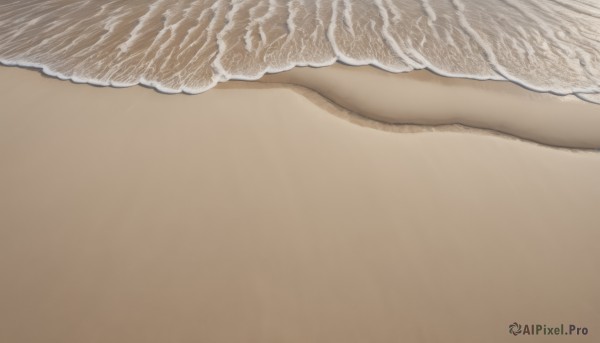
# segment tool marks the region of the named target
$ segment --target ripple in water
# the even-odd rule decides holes
[[[0,60],[3,64],[40,67],[45,73],[66,79],[102,85],[128,86],[140,83],[168,92],[198,93],[209,89],[219,82],[231,79],[257,79],[265,73],[282,71],[297,66],[324,66],[340,61],[355,65],[371,64],[393,72],[403,72],[426,68],[443,75],[481,79],[508,79],[533,90],[565,94],[574,94],[591,101],[600,101],[600,3],[589,0],[502,0],[492,1],[470,0],[205,0],[118,0],[103,2],[91,0],[8,0],[0,3]]]

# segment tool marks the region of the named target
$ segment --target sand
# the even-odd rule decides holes
[[[552,94],[527,91],[515,84],[504,81],[482,81],[442,77],[425,70],[398,75],[371,67],[354,67],[337,64],[326,68],[295,68],[287,72],[265,76],[261,81],[299,85],[314,91],[345,109],[362,116],[386,123],[401,124],[439,125],[460,123],[472,127],[492,130],[548,145],[577,148],[600,149],[600,106],[571,96],[557,96]]]
[[[511,322],[556,325],[562,323],[588,327],[589,336],[523,337],[528,342],[597,342],[600,301],[599,249],[600,153],[552,147],[482,131],[431,130],[417,133],[398,132],[357,124],[349,114],[332,113],[334,105],[313,100],[297,88],[236,82],[197,96],[163,95],[141,86],[124,89],[100,88],[47,78],[28,70],[0,67],[0,341],[13,343],[56,342],[445,342],[505,342],[516,339],[507,332]],[[563,139],[577,139],[565,129]]]

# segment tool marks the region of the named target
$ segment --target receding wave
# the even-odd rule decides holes
[[[250,80],[259,78],[266,73],[282,71],[297,66],[326,66],[339,61],[354,65],[374,65],[391,72],[405,72],[417,69],[429,69],[445,76],[513,81],[533,90],[563,94],[577,94],[580,98],[596,102],[600,101],[600,3],[589,0],[503,0],[491,1],[469,0],[202,0],[118,0],[110,1],[76,0],[9,0],[0,2],[0,63],[43,68],[44,72],[61,78],[101,85],[128,86],[140,83],[168,92],[200,93],[223,81],[234,79]]]

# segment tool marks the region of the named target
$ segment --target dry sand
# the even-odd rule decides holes
[[[14,68],[0,68],[0,341],[13,343],[80,342],[144,343],[185,342],[344,342],[542,342],[596,342],[600,330],[600,227],[600,152],[558,149],[491,134],[460,132],[397,133],[360,126],[331,113],[292,88],[251,86],[257,84],[235,83],[198,96],[162,95],[141,87],[125,89],[99,88],[41,77],[38,73]],[[514,321],[553,325],[563,323],[589,327],[587,337],[511,337],[507,326]]]

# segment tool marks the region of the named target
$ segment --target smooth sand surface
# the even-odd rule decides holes
[[[163,95],[141,87],[125,89],[99,88],[46,78],[27,70],[0,67],[0,341],[13,343],[80,342],[144,343],[185,342],[361,342],[577,342],[597,342],[600,329],[600,229],[600,152],[569,151],[482,133],[450,132],[397,133],[356,125],[330,113],[291,88],[219,88],[197,96]],[[587,337],[511,337],[507,325],[513,323],[576,324],[590,329]]]
[[[260,81],[300,85],[313,90],[344,108],[368,118],[388,123],[434,125],[461,124],[476,128],[489,129],[544,144],[565,147],[600,149],[600,105],[584,101],[572,96],[559,96],[529,91],[515,84],[505,81],[482,81],[442,77],[425,70],[401,74],[394,74],[368,66],[358,67],[336,64],[325,68],[295,68],[287,72],[265,76]]]

